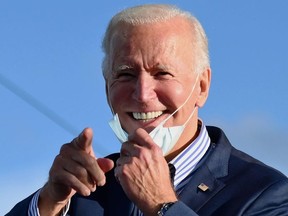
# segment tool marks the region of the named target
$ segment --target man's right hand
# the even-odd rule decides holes
[[[80,135],[71,142],[62,146],[59,155],[57,155],[49,172],[49,179],[47,183],[43,188],[41,192],[38,205],[41,216],[50,215],[58,215],[71,198],[76,192],[84,196],[89,196],[91,192],[95,191],[97,186],[102,186],[106,183],[105,173],[113,168],[114,164],[112,160],[105,158],[96,159],[92,146],[93,130],[86,127]]]

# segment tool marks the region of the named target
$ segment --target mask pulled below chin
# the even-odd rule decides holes
[[[169,127],[165,127],[163,126],[165,123],[174,113],[170,115],[164,120],[156,127],[152,130],[149,134],[155,143],[160,147],[162,151],[164,156],[168,154],[170,150],[174,147],[184,130],[186,126],[187,123],[193,115],[196,109],[196,107],[195,107],[192,112],[185,124],[178,126]],[[117,112],[113,117],[113,119],[109,121],[109,124],[111,128],[120,142],[122,143],[128,141],[128,135],[123,129],[121,126],[119,118]]]

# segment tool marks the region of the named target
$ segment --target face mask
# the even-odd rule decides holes
[[[192,112],[184,124],[179,126],[166,127],[162,126],[178,111],[185,105],[190,98],[192,94],[194,91],[196,84],[198,80],[199,74],[198,74],[194,85],[188,97],[183,104],[179,107],[170,115],[165,119],[156,127],[152,130],[149,134],[153,140],[162,150],[164,156],[174,147],[184,130],[186,126],[189,121],[193,116],[197,107],[198,106],[195,106]],[[122,129],[119,118],[117,112],[113,117],[113,119],[109,121],[109,124],[112,129],[120,142],[122,143],[127,141],[128,139],[128,134]]]

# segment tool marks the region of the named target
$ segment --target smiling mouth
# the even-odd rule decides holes
[[[139,120],[145,122],[150,121],[155,119],[163,114],[163,111],[155,111],[151,112],[133,112],[132,114],[134,119]]]

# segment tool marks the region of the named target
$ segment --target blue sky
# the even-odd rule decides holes
[[[206,30],[209,40],[212,71],[212,86],[208,101],[199,114],[207,125],[214,125],[222,127],[233,145],[288,175],[288,161],[286,157],[288,150],[286,132],[288,128],[288,75],[288,42],[287,14],[288,0],[273,0],[211,1],[206,0],[176,1],[117,1],[107,0],[100,3],[96,1],[34,1],[7,0],[0,2],[0,108],[0,145],[1,149],[0,166],[0,215],[4,214],[16,203],[41,187],[47,180],[49,169],[61,145],[69,141],[86,126],[92,127],[94,131],[94,149],[99,157],[117,151],[120,146],[107,123],[112,116],[106,102],[103,79],[101,73],[101,62],[103,55],[101,49],[101,41],[108,22],[112,15],[128,6],[145,3],[171,3],[189,11],[198,17]],[[44,113],[39,112],[35,106],[41,109]],[[58,119],[56,123],[49,118]]]

